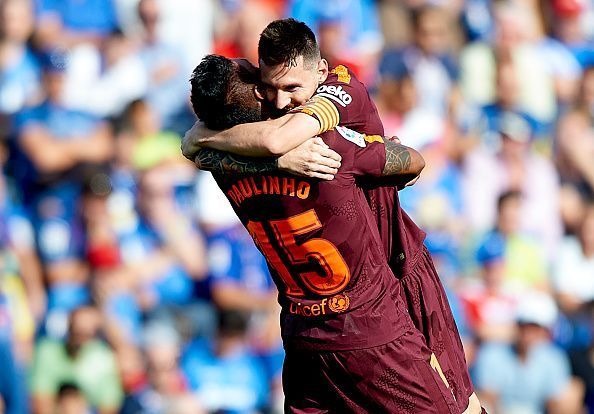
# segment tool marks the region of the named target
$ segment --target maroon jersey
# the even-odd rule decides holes
[[[349,350],[378,346],[396,339],[412,326],[400,294],[400,285],[388,266],[374,219],[358,181],[363,176],[380,176],[385,164],[385,146],[381,137],[370,138],[349,130],[340,128],[321,135],[327,145],[342,156],[342,166],[333,181],[323,181],[280,174],[215,177],[218,183],[269,264],[273,278],[279,289],[279,302],[282,306],[281,323],[283,340],[287,348],[326,350]]]
[[[376,107],[370,97],[364,84],[359,81],[349,69],[341,65],[333,69],[326,80],[317,90],[311,100],[292,111],[306,113],[316,118],[320,123],[320,133],[333,129],[340,125],[364,134],[383,136],[384,130]],[[411,259],[421,252],[425,234],[400,207],[397,188],[393,187],[381,187],[367,186],[366,196],[375,218],[385,252],[392,267],[399,278],[412,262],[406,259]]]

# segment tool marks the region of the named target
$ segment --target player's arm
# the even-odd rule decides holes
[[[185,134],[182,146],[182,153],[191,160],[199,148],[206,147],[245,156],[265,157],[270,156],[280,156],[295,148],[309,139],[317,135],[320,130],[320,123],[314,118],[304,113],[289,113],[277,119],[238,125],[226,130],[218,132],[209,130],[197,123]]]
[[[328,180],[332,180],[340,167],[341,156],[328,148],[321,138],[316,137],[308,140],[304,143],[280,157],[256,158],[245,157],[207,148],[199,149],[194,160],[195,164],[199,169],[209,171],[223,175],[230,174],[258,174],[282,171],[297,175]]]
[[[409,186],[414,184],[425,166],[425,161],[421,154],[413,148],[405,146],[398,142],[386,139],[385,144],[386,159],[384,168],[383,168],[381,181],[386,183],[386,185],[396,185],[400,187]]]
[[[402,188],[415,182],[425,165],[425,161],[419,152],[410,147],[401,144],[397,138],[390,139],[377,136],[359,135],[341,129],[337,131],[355,142],[358,146],[350,146],[348,150],[352,151],[353,173],[361,178],[363,185],[382,186],[394,186]]]

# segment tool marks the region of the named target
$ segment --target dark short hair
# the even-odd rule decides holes
[[[509,201],[521,201],[523,197],[521,192],[517,190],[507,190],[502,193],[498,196],[497,203],[497,211],[501,211],[504,205]]]
[[[410,15],[410,19],[412,26],[413,30],[419,30],[422,19],[429,15],[433,13],[443,13],[443,9],[441,7],[431,4],[426,4],[428,5],[423,5],[415,8],[411,10]]]
[[[261,112],[260,107],[250,107],[246,101],[247,94],[252,93],[251,88],[253,84],[246,77],[240,67],[231,60],[223,56],[217,55],[207,55],[194,70],[190,79],[191,87],[191,101],[193,109],[198,118],[210,129],[217,130],[223,130],[242,123],[255,122],[261,120]]]
[[[57,395],[58,399],[61,399],[66,398],[72,396],[78,396],[82,395],[82,392],[80,388],[76,383],[72,382],[65,382],[60,384]]]
[[[226,335],[238,335],[245,334],[248,328],[249,319],[249,315],[244,311],[236,309],[219,309],[217,315],[217,326],[219,334]]]
[[[291,18],[272,21],[264,30],[261,34],[258,46],[259,59],[267,66],[275,66],[281,64],[293,64],[299,56],[303,56],[305,63],[317,63],[320,59],[320,51],[314,34],[310,28],[304,23]]]

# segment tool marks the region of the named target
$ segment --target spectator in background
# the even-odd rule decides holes
[[[490,150],[494,152],[498,149],[501,143],[499,134],[500,124],[507,113],[513,113],[524,119],[530,125],[531,135],[537,138],[545,136],[549,130],[546,126],[540,123],[526,112],[522,110],[519,104],[519,92],[520,90],[517,71],[512,59],[499,59],[496,63],[495,85],[496,89],[495,95],[495,101],[486,105],[481,108],[481,118],[479,122],[481,139],[481,144],[485,146]]]
[[[19,336],[30,343],[35,328],[30,317],[33,317],[36,323],[40,323],[44,317],[47,302],[41,266],[36,252],[34,232],[31,222],[25,210],[16,201],[11,187],[16,184],[9,181],[9,176],[3,173],[8,153],[5,143],[0,141],[0,253],[3,257],[5,275],[11,281],[3,285],[15,295],[12,304],[19,303],[24,307],[15,312],[20,321],[15,327],[19,329]]]
[[[18,362],[14,354],[13,349],[14,345],[11,339],[10,324],[10,317],[6,308],[6,297],[0,293],[0,365],[2,368],[0,371],[0,410],[6,414],[19,414],[28,412],[28,396],[26,386],[25,370]]]
[[[427,163],[421,180],[416,183],[414,191],[403,190],[400,194],[402,206],[427,232],[427,243],[433,254],[438,248],[441,258],[446,259],[451,270],[440,272],[441,276],[448,274],[453,276],[460,270],[456,257],[463,230],[462,207],[462,176],[459,168],[454,159],[453,145],[457,132],[453,124],[438,114],[418,105],[418,91],[412,75],[402,60],[386,58],[380,65],[380,81],[376,100],[379,114],[383,122],[385,134],[398,136],[402,141],[420,151]]]
[[[586,199],[594,198],[594,162],[594,130],[592,126],[594,119],[594,66],[584,69],[579,96],[574,107],[561,117],[558,123],[556,155],[557,166],[561,177],[562,184],[561,215],[566,228],[570,233],[576,231]]]
[[[414,78],[405,61],[386,54],[380,65],[380,80],[376,102],[386,135],[397,135],[403,142],[419,150],[426,161],[426,167],[423,173],[423,179],[416,183],[414,191],[403,190],[400,194],[402,207],[419,222],[428,233],[428,243],[439,244],[441,249],[446,246],[450,257],[456,257],[463,230],[461,173],[453,158],[454,152],[452,147],[456,132],[446,117],[419,105],[418,99],[419,93]]]
[[[492,2],[488,0],[470,0],[465,2],[461,14],[461,21],[467,38],[469,42],[480,41],[488,41],[492,34],[494,24],[491,9]]]
[[[175,128],[175,118],[187,105],[188,98],[187,81],[184,70],[186,66],[184,61],[184,57],[179,50],[161,40],[158,34],[158,25],[161,18],[160,6],[158,0],[141,0],[138,4],[138,14],[144,30],[144,34],[138,55],[144,66],[148,80],[147,89],[145,98],[155,112],[154,116],[159,117],[159,123],[167,130]],[[185,131],[185,125],[181,127]]]
[[[113,0],[34,0],[36,5],[38,31],[35,36],[42,49],[51,49],[57,47],[68,48],[85,43],[92,43],[97,44],[117,27],[117,21]]]
[[[182,72],[188,76],[199,61],[212,50],[213,36],[215,26],[216,0],[159,0],[161,16],[158,29],[159,37],[164,44],[177,45],[181,50],[181,54],[184,58]]]
[[[328,57],[336,63],[355,63],[351,68],[362,82],[367,83],[373,82],[380,52],[383,45],[383,38],[380,30],[376,4],[370,0],[290,0],[288,7],[288,15],[307,24],[314,32],[320,43],[320,48],[330,53]],[[326,54],[322,53],[323,58],[327,58]]]
[[[492,234],[496,234],[502,237],[505,243],[505,272],[506,276],[505,283],[507,288],[520,294],[528,290],[542,290],[547,291],[549,287],[548,278],[548,263],[545,257],[542,244],[531,234],[522,230],[521,221],[525,202],[523,196],[519,191],[511,190],[501,194],[497,201],[497,216],[495,228],[487,237]]]
[[[107,340],[118,350],[136,343],[141,331],[141,313],[135,297],[136,275],[122,260],[117,230],[112,207],[116,198],[112,198],[111,185],[108,174],[103,173],[97,175],[84,186],[81,202],[81,210],[84,224],[85,236],[85,256],[93,275],[91,287],[93,291],[95,301],[104,314]]]
[[[567,237],[563,240],[553,263],[552,282],[560,308],[566,315],[572,315],[580,311],[590,303],[594,301],[594,203],[590,203],[586,209],[580,226],[576,235]]]
[[[91,406],[97,409],[100,414],[117,413],[119,407],[123,397],[114,354],[98,337],[101,324],[101,316],[94,307],[83,307],[75,310],[70,314],[68,335],[64,342],[50,339],[41,339],[37,345],[31,375],[31,386],[33,410],[33,414],[53,414],[57,403],[57,398],[60,386],[66,383],[72,383],[79,387]]]
[[[513,291],[505,286],[506,273],[505,262],[505,241],[500,234],[492,233],[481,244],[476,253],[476,258],[480,268],[480,279],[461,288],[460,296],[466,312],[466,316],[478,341],[482,343],[490,341],[499,342],[510,342],[515,331],[515,316],[518,297],[514,296]]]
[[[123,116],[127,125],[127,127],[124,132],[131,141],[131,161],[133,168],[137,171],[143,171],[159,164],[180,164],[184,161],[179,155],[180,137],[174,133],[164,131],[161,127],[160,118],[153,108],[149,103],[143,100],[135,100],[128,105]]]
[[[200,340],[193,341],[183,353],[181,364],[191,388],[198,396],[204,407],[210,412],[225,412],[231,414],[251,413],[262,408],[268,403],[269,394],[265,374],[257,358],[251,354],[247,345],[247,316],[244,312],[227,310],[219,313],[218,331],[214,340],[210,343]]]
[[[90,414],[95,413],[90,408],[87,400],[78,386],[71,383],[65,383],[60,386],[56,400],[56,413],[63,414]]]
[[[495,30],[493,44],[482,42],[471,43],[464,48],[460,57],[460,66],[461,74],[460,83],[463,95],[470,105],[482,106],[494,101],[495,93],[495,78],[496,60],[501,59],[511,59],[517,72],[519,91],[519,109],[526,112],[539,121],[546,124],[553,121],[557,111],[554,78],[546,66],[542,64],[538,49],[529,39],[531,27],[535,25],[537,18],[526,5],[519,2],[503,1],[494,4],[493,9],[495,24]]]
[[[188,397],[187,383],[179,366],[180,348],[180,339],[176,331],[170,326],[157,323],[145,328],[143,345],[148,371],[148,383],[145,387],[126,398],[119,414],[164,414],[170,412],[173,405],[180,400]],[[197,414],[201,412],[198,401],[194,401],[194,408],[192,412]]]
[[[64,92],[64,104],[70,108],[85,111],[99,117],[117,117],[131,101],[141,98],[147,91],[150,81],[143,62],[136,52],[136,47],[130,38],[118,29],[115,29],[103,37],[98,45],[90,44],[83,44],[69,50],[68,57],[68,69],[66,73]]]
[[[591,201],[585,209],[582,220],[575,235],[566,237],[562,242],[558,253],[553,262],[552,283],[558,304],[563,312],[556,338],[557,342],[567,350],[582,349],[592,343],[592,305],[594,301],[594,205]]]
[[[454,101],[456,93],[456,84],[458,77],[458,69],[454,59],[449,53],[448,30],[448,16],[445,10],[436,6],[424,6],[412,11],[413,33],[414,37],[412,45],[403,49],[386,51],[382,59],[383,73],[387,74],[389,70],[386,66],[396,67],[403,64],[410,73],[418,94],[418,106],[426,112],[433,113],[443,118],[448,114]]]
[[[47,327],[59,335],[63,334],[63,313],[86,302],[90,296],[85,284],[88,280],[88,268],[82,257],[83,243],[79,218],[77,201],[81,191],[82,180],[99,165],[107,161],[112,154],[112,135],[109,126],[89,114],[65,108],[62,101],[65,64],[64,56],[58,53],[45,55],[43,77],[47,98],[41,105],[22,112],[18,117],[17,151],[13,159],[14,175],[20,186],[26,206],[31,213],[36,233],[38,251],[45,266],[49,287],[49,311],[57,311],[50,317],[50,325],[55,322],[62,327]]]
[[[197,209],[198,220],[206,235],[209,272],[213,302],[219,308],[225,310],[232,309],[250,312],[262,312],[267,313],[277,309],[277,293],[267,267],[266,261],[257,249],[249,235],[242,225],[229,203],[216,184],[210,173],[199,173],[197,188]]]
[[[42,98],[41,85],[41,78],[39,64],[27,42],[33,32],[34,24],[33,8],[30,0],[3,0],[0,4],[0,114],[13,114],[28,106],[36,104]]]
[[[139,304],[144,311],[153,312],[183,310],[183,305],[188,305],[192,299],[193,291],[193,279],[199,279],[204,277],[206,270],[204,247],[197,231],[192,225],[189,218],[184,215],[175,197],[175,184],[179,174],[164,164],[157,165],[143,173],[140,182],[137,202],[140,219],[137,226],[120,236],[120,247],[123,261],[136,276]]]
[[[403,60],[398,58],[394,55],[385,54],[380,63],[380,79],[378,85],[377,95],[375,101],[387,135],[396,135],[406,144],[419,149],[424,146],[440,140],[445,134],[446,125],[444,117],[419,106],[419,92],[410,69]]]
[[[587,5],[585,1],[565,0],[554,0],[550,2],[551,8],[550,22],[552,26],[553,35],[569,49],[580,64],[584,69],[590,66],[594,65],[594,47],[585,29],[588,23],[587,10]]]
[[[532,12],[535,17],[534,24],[528,25],[528,39],[536,48],[541,65],[546,68],[553,77],[555,92],[560,111],[563,110],[564,106],[572,101],[576,94],[579,79],[581,75],[581,69],[580,64],[568,48],[556,39],[550,36],[546,33],[544,10],[546,7],[546,3],[540,6],[536,3],[527,3],[532,8]],[[559,0],[547,3],[555,3],[559,4]]]
[[[593,309],[591,302],[584,310],[587,317],[589,335],[589,340],[574,349],[569,349],[569,357],[571,362],[572,374],[583,383],[584,389],[584,394],[585,412],[590,413],[594,413],[594,344],[591,339],[593,337],[592,332],[592,315]]]
[[[482,402],[490,413],[562,413],[567,414],[578,413],[582,395],[580,391],[571,381],[569,361],[567,356],[551,342],[550,333],[557,317],[557,309],[553,300],[547,295],[539,293],[522,296],[516,317],[518,333],[512,344],[491,343],[485,344],[479,352],[475,365],[475,385]]]
[[[265,0],[240,0],[238,1],[226,1],[222,2],[223,8],[225,12],[226,18],[217,23],[215,30],[216,35],[214,49],[215,53],[230,57],[240,57],[245,58],[252,62],[258,62],[257,44],[260,34],[269,22],[281,17],[283,12],[282,8],[278,7],[278,2]]]
[[[562,230],[559,218],[559,185],[557,173],[551,161],[531,150],[531,137],[530,128],[524,119],[513,113],[506,113],[499,123],[499,132],[501,136],[501,148],[494,155],[481,148],[474,149],[465,159],[463,168],[464,202],[469,221],[474,231],[486,231],[494,225],[496,219],[497,199],[502,192],[510,190],[518,191],[524,196],[520,216],[520,230],[536,238],[543,244],[546,257],[553,257]]]
[[[265,367],[269,382],[274,392],[273,398],[282,402],[282,391],[281,376],[284,353],[280,336],[278,293],[268,269],[266,261],[254,244],[252,239],[239,220],[228,201],[219,188],[210,173],[202,172],[198,175],[197,192],[197,210],[198,219],[205,232],[208,250],[210,287],[213,302],[220,310],[240,310],[249,315],[248,335],[251,347],[260,357]]]

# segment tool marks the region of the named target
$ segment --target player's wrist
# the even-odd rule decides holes
[[[279,156],[281,157],[277,157],[273,158],[273,162],[276,170],[281,171],[287,171],[288,169],[288,167],[286,163],[286,157],[284,156]]]

